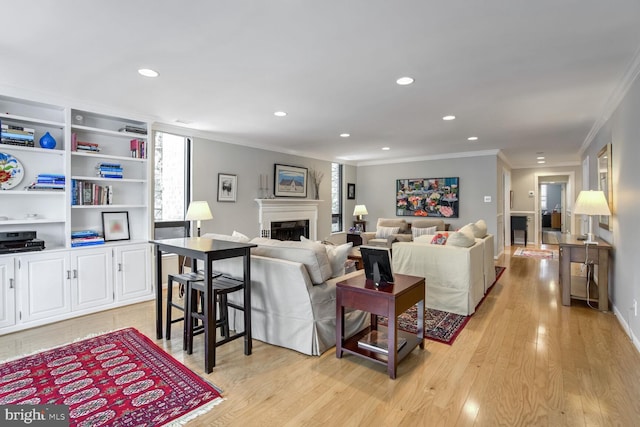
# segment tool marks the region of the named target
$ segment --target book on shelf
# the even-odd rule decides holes
[[[7,145],[12,145],[16,146],[29,147],[33,148],[35,145],[34,146],[34,141],[20,140],[15,140],[7,138],[0,138],[0,143]]]
[[[363,337],[358,341],[358,347],[362,348],[379,353],[387,355],[388,353],[388,337],[387,333],[376,330],[372,330]],[[399,351],[407,342],[405,338],[401,337],[397,337],[397,351]]]
[[[97,231],[91,230],[77,230],[71,232],[71,237],[74,238],[80,238],[95,237],[99,237],[99,233]]]
[[[100,245],[105,243],[104,238],[101,236],[91,236],[93,237],[75,238],[72,237],[71,242],[71,246],[74,247],[85,246]]]
[[[76,180],[72,180],[72,205],[76,206],[87,205],[109,205],[113,204],[113,187],[110,185],[100,185],[90,182]]]
[[[145,158],[147,157],[145,140],[139,139],[133,139],[131,140],[130,141],[130,147],[131,157],[134,158]]]

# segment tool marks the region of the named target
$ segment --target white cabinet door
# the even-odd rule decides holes
[[[119,301],[123,301],[138,298],[148,297],[151,293],[151,256],[149,244],[138,244],[140,245],[121,246],[116,248],[116,281],[117,297]]]
[[[69,266],[69,256],[67,252],[52,252],[52,253],[24,256],[18,258],[22,321],[26,322],[53,317],[69,313],[71,308],[70,295],[71,272]]]
[[[76,250],[71,252],[72,302],[72,310],[80,310],[112,303],[113,299],[113,261],[110,249],[101,248],[97,249]]]
[[[14,266],[14,257],[7,257],[5,258],[0,258],[0,296],[2,296],[2,301],[0,301],[0,328],[14,325],[16,323],[15,308],[15,289]]]

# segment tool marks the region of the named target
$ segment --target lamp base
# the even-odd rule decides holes
[[[595,239],[594,235],[591,233],[587,233],[587,237],[585,241],[584,242],[585,245],[598,245],[598,243]]]

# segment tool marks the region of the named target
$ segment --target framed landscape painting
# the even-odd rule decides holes
[[[396,216],[404,216],[440,217],[449,218],[458,218],[459,214],[459,177],[449,177],[447,178],[426,178],[400,179],[396,180]]]
[[[307,198],[307,179],[308,173],[307,168],[285,165],[279,164],[275,164],[274,171],[274,195],[278,197],[294,197]]]

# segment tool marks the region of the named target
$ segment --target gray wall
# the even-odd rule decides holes
[[[496,234],[497,230],[497,223],[496,218],[498,209],[497,180],[497,155],[492,155],[420,161],[413,162],[363,166],[357,167],[357,192],[356,196],[358,204],[365,204],[369,213],[367,217],[367,230],[375,230],[375,225],[378,218],[404,218],[411,222],[412,217],[395,217],[395,187],[397,179],[421,178],[459,177],[459,196],[460,200],[459,211],[459,218],[446,218],[445,222],[450,223],[453,230],[482,218],[486,221],[489,233]],[[484,196],[491,196],[491,202],[485,203]]]
[[[640,209],[640,169],[637,164],[640,157],[640,96],[640,81],[636,80],[630,88],[625,97],[606,125],[599,132],[584,154],[589,157],[589,181],[591,189],[597,189],[596,168],[598,151],[607,143],[612,143],[613,215],[610,220],[612,230],[608,231],[594,226],[596,233],[614,246],[614,257],[612,279],[612,284],[609,289],[615,312],[623,324],[629,323],[636,347],[640,349],[638,338],[640,334],[640,317],[635,316],[631,309],[634,299],[640,303],[640,270],[637,263],[637,258],[640,251],[640,228],[638,224]]]
[[[210,232],[228,234],[236,230],[250,237],[258,236],[259,231],[258,216],[258,206],[254,199],[258,197],[260,174],[268,174],[269,190],[273,194],[273,184],[274,164],[277,163],[317,169],[325,173],[320,188],[320,200],[318,222],[318,239],[324,239],[331,234],[331,162],[226,143],[195,137],[193,141],[192,158],[192,200],[208,200],[214,217],[212,221],[202,221],[202,233]],[[237,201],[233,203],[227,202],[217,202],[217,173],[237,174],[238,184]],[[308,185],[308,198],[314,198],[313,185]]]

